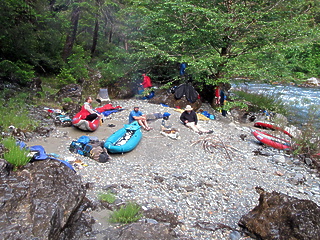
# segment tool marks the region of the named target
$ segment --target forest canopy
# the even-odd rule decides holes
[[[54,0],[47,1],[36,0],[5,0],[0,3],[2,30],[0,34],[0,77],[4,80],[25,83],[38,76],[55,76],[54,80],[62,86],[69,83],[76,83],[90,77],[90,72],[101,72],[101,86],[106,86],[122,78],[134,81],[145,71],[157,82],[164,83],[179,81],[179,64],[187,63],[186,71],[200,87],[229,81],[238,78],[267,81],[298,82],[310,77],[320,77],[320,46],[319,37],[320,7],[318,1],[253,0],[249,1],[237,0],[168,0],[164,1],[136,0]]]

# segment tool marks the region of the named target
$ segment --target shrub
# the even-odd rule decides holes
[[[110,222],[117,223],[115,222],[121,223],[125,223],[125,224],[137,221],[138,220],[142,217],[142,214],[140,212],[141,207],[137,204],[133,203],[129,203],[124,206],[123,206],[118,210],[112,213],[110,217]]]
[[[319,123],[318,117],[319,115],[320,107],[318,106],[311,106],[308,110],[307,118],[308,120],[301,130],[301,134],[294,139],[294,143],[293,145],[294,149],[293,154],[308,157],[310,157],[316,154],[320,153],[320,144]]]
[[[70,73],[76,81],[82,80],[83,79],[87,79],[89,75],[89,70],[88,72],[87,66],[90,61],[90,59],[89,55],[81,46],[77,45],[76,44],[73,48],[73,54],[68,57],[68,64],[70,72]]]
[[[287,108],[284,103],[277,94],[268,94],[256,93],[252,93],[245,91],[233,91],[234,94],[236,99],[244,100],[250,103],[255,108],[250,111],[266,110],[269,112],[280,113],[284,115],[288,114],[287,113]]]
[[[28,99],[28,95],[27,93],[23,93],[15,94],[11,92],[4,91],[0,93],[0,98],[2,99],[6,99],[9,97],[6,95],[10,95],[10,98],[7,100],[3,100],[1,105],[0,103],[0,115],[3,116],[7,116],[1,119],[3,128],[6,129],[11,125],[13,125],[13,123],[16,128],[19,128],[25,130],[33,130],[37,127],[38,123],[38,122],[32,119],[28,116],[29,112],[27,108],[26,99]]]
[[[64,98],[61,100],[65,103],[69,103],[72,102],[72,99],[68,97]]]
[[[33,78],[34,78],[34,74],[33,67],[28,64],[20,62],[22,61],[12,62],[8,60],[4,60],[0,62],[0,77],[3,77],[11,80],[12,81],[20,82],[20,83],[24,84],[28,82]]]
[[[109,191],[106,193],[101,193],[98,195],[98,199],[101,201],[103,201],[111,204],[115,202],[116,198],[116,196],[112,193]]]
[[[58,86],[61,87],[65,86],[69,84],[76,83],[76,79],[73,76],[70,69],[64,68],[63,68],[59,74],[57,76],[58,82]]]
[[[3,158],[14,166],[14,170],[18,170],[16,169],[27,164],[31,159],[32,158],[28,156],[29,153],[30,152],[23,148],[20,148],[20,146],[16,144],[16,140],[12,138],[7,138],[3,140],[3,144],[7,151],[5,151]]]

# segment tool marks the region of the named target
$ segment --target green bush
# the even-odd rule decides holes
[[[308,120],[302,128],[301,130],[301,134],[297,136],[293,139],[294,144],[293,145],[293,154],[301,156],[310,157],[320,152],[320,140],[319,125],[320,123],[318,117],[320,113],[320,106],[310,106],[308,109],[308,113],[307,118]]]
[[[3,77],[9,79],[13,81],[19,82],[23,84],[29,82],[35,76],[34,74],[33,67],[28,64],[20,62],[22,61],[12,62],[8,60],[4,60],[0,62],[0,77]]]
[[[1,116],[6,116],[1,119],[1,124],[5,130],[11,125],[13,125],[17,128],[23,129],[24,130],[28,130],[33,131],[38,125],[38,121],[34,120],[29,117],[29,110],[28,112],[26,101],[29,97],[28,93],[23,93],[15,94],[11,92],[7,91],[0,92],[0,99],[6,99],[8,100],[2,100],[2,104],[0,104],[0,112]],[[10,98],[8,99],[8,95]]]
[[[58,82],[58,86],[61,87],[65,86],[69,84],[76,83],[76,80],[72,74],[70,69],[64,68],[63,68],[59,74],[57,76]]]
[[[4,154],[3,158],[14,166],[14,170],[18,170],[16,169],[27,164],[31,159],[30,155],[29,157],[28,155],[29,153],[30,152],[23,148],[22,150],[16,143],[16,140],[12,138],[7,138],[3,140],[3,146],[8,150],[4,152]]]
[[[279,113],[285,115],[287,115],[287,108],[280,98],[277,94],[266,94],[252,93],[245,91],[232,91],[235,95],[235,99],[243,100],[247,102],[249,106],[249,102],[254,109],[251,109],[251,111],[266,110],[269,112]]]
[[[73,54],[68,57],[68,61],[69,71],[73,77],[76,81],[84,79],[87,79],[89,76],[89,72],[87,67],[90,60],[89,54],[80,46],[76,45],[73,48]]]
[[[112,193],[109,191],[106,193],[101,193],[98,195],[98,199],[101,201],[103,201],[111,204],[115,202],[116,198],[116,196]]]
[[[65,103],[71,103],[72,101],[72,99],[68,97],[64,98],[61,100]]]
[[[138,220],[142,217],[142,214],[140,212],[141,207],[137,204],[133,203],[129,203],[124,206],[123,206],[118,210],[112,213],[110,217],[110,222],[117,223],[125,223],[125,224],[137,221]]]

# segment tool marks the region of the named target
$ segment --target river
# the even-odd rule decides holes
[[[291,124],[296,125],[301,125],[307,122],[312,118],[314,118],[312,121],[315,126],[320,127],[320,88],[311,88],[301,87],[289,85],[275,85],[258,83],[248,84],[241,84],[233,85],[233,87],[248,90],[249,92],[266,94],[279,97],[288,107],[288,119]]]

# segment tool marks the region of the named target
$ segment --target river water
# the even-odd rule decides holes
[[[291,124],[296,125],[301,125],[306,123],[310,119],[315,126],[320,127],[320,88],[310,88],[300,87],[289,85],[279,85],[263,84],[255,83],[253,84],[247,84],[233,85],[233,87],[242,89],[246,90],[250,92],[257,93],[266,94],[279,97],[286,105],[288,108],[288,119]]]

